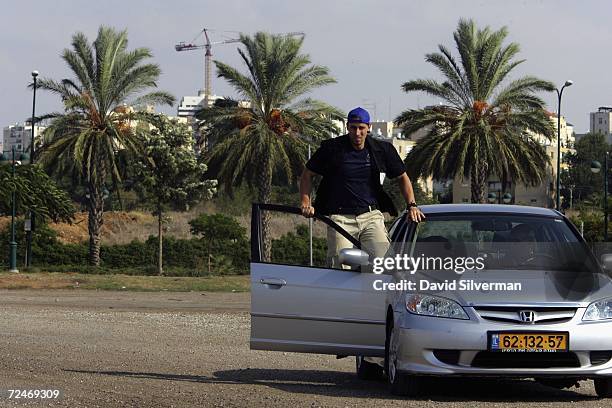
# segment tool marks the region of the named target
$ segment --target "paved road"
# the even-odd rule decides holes
[[[443,406],[560,407],[579,401],[579,407],[610,407],[610,401],[596,399],[591,382],[583,382],[580,388],[561,391],[541,386],[531,381],[464,380],[436,381],[422,398],[410,401],[389,396],[384,383],[359,381],[353,373],[353,361],[348,359],[337,360],[332,356],[250,351],[248,347],[249,325],[249,295],[242,293],[231,294],[94,292],[95,291],[0,291],[0,372],[1,406],[109,407],[274,406],[339,407],[366,406],[439,407]],[[35,400],[8,400],[6,389],[60,389],[63,395],[57,400],[43,403]]]

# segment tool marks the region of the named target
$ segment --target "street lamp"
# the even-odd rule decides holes
[[[608,191],[608,152],[605,152],[603,181],[604,179],[604,241],[607,242],[608,240],[608,205],[607,201]],[[596,174],[600,172],[602,166],[600,162],[593,160],[591,164],[590,168],[593,173]]]
[[[558,97],[558,106],[557,115],[558,119],[557,128],[557,162],[556,185],[556,209],[560,212],[560,171],[561,149],[561,111],[560,113],[562,96],[564,88],[571,86],[574,82],[570,80],[566,80],[565,84],[561,87],[560,91],[557,87],[556,90]]]
[[[15,169],[17,162],[15,159],[15,147],[13,144],[11,151],[11,174],[13,185],[11,196],[11,236],[9,244],[10,248],[9,261],[9,272],[18,273],[17,264],[17,243],[15,237],[15,226],[16,208]],[[4,162],[9,160],[4,157],[5,156],[0,154],[0,161]],[[20,159],[25,160],[27,159],[27,155],[22,154]]]
[[[37,81],[37,77],[39,74],[37,70],[33,70],[31,74],[33,79],[33,95],[32,112],[31,123],[32,127],[31,132],[30,157],[31,163],[35,162],[34,161],[34,156],[35,150],[34,152],[35,134],[35,113],[36,99]]]
[[[31,129],[30,159],[30,163],[33,164],[35,155],[35,122],[36,124],[35,115],[36,97],[37,81],[37,77],[39,74],[37,70],[31,72],[33,80],[33,101],[32,106]],[[35,217],[33,213],[29,211],[29,217],[30,223],[29,227],[26,232],[26,240],[27,244],[26,251],[26,267],[30,267],[32,263],[32,237],[33,231],[35,227]]]

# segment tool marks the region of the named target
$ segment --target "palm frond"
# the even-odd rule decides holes
[[[317,142],[339,132],[332,120],[342,118],[345,114],[323,102],[303,97],[316,88],[335,82],[326,67],[312,64],[309,56],[300,52],[302,39],[258,33],[254,37],[242,35],[241,47],[238,51],[245,68],[244,72],[221,62],[215,61],[219,77],[225,79],[239,95],[250,102],[250,107],[246,108],[230,102],[222,102],[217,106],[203,109],[195,116],[200,120],[199,127],[203,140],[210,142],[205,158],[211,176],[218,178],[228,192],[234,186],[244,183],[254,186],[260,191],[269,190],[273,175],[282,176],[291,184],[304,165],[308,143]]]
[[[446,79],[441,82],[423,79],[412,80],[404,83],[403,88],[405,92],[420,91],[445,101],[442,105],[403,111],[394,121],[408,134],[426,129],[427,133],[408,154],[406,162],[409,173],[437,178],[470,177],[473,182],[472,187],[484,191],[478,183],[485,183],[489,174],[496,174],[503,182],[511,180],[528,184],[540,183],[545,175],[548,158],[544,149],[533,135],[541,135],[549,139],[554,136],[552,124],[544,109],[544,102],[536,93],[551,91],[555,87],[550,82],[529,76],[517,79],[504,86],[503,83],[513,69],[524,61],[515,59],[520,47],[514,43],[503,45],[508,34],[505,26],[495,32],[488,27],[478,29],[473,21],[461,19],[454,34],[456,50],[459,56],[458,60],[441,44],[438,53],[427,54],[426,60],[438,69]]]

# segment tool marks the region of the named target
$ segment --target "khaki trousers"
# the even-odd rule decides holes
[[[360,215],[331,215],[330,218],[362,244],[362,249],[375,257],[384,257],[389,247],[389,238],[388,233],[384,224],[384,215],[378,210],[374,210]],[[346,248],[353,248],[353,246],[348,240],[338,233],[332,228],[328,226],[327,233],[327,242],[328,246],[327,259],[328,266],[334,268],[350,269],[350,266],[340,265],[338,257],[340,250]]]

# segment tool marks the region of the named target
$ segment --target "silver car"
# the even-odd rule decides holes
[[[562,388],[571,386],[581,379],[593,379],[599,397],[612,397],[612,256],[603,254],[600,264],[575,228],[560,212],[541,208],[503,205],[434,205],[421,207],[427,219],[419,225],[408,221],[403,213],[390,228],[391,245],[385,259],[368,259],[368,254],[358,249],[342,250],[342,262],[362,271],[278,264],[262,262],[260,235],[261,211],[300,212],[283,206],[261,204],[253,206],[251,282],[251,349],[274,350],[355,356],[358,375],[362,378],[377,377],[384,369],[392,393],[413,396],[418,394],[424,379],[439,376],[491,376],[535,379],[545,384]],[[323,221],[347,235],[339,226],[321,216]]]

